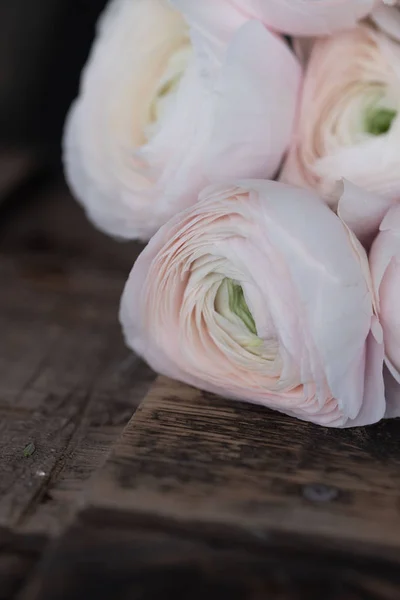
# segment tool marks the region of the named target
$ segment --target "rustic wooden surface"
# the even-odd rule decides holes
[[[208,594],[221,598],[275,598],[289,600],[397,600],[400,596],[400,421],[390,421],[364,429],[328,430],[258,407],[228,401],[160,377],[152,388],[119,439],[104,465],[95,473],[86,490],[84,508],[70,530],[53,547],[20,600],[41,600],[95,597],[99,600],[134,598],[203,598]]]
[[[91,484],[88,505],[94,511],[119,510],[130,514],[140,521],[158,519],[175,522],[177,527],[185,528],[194,523],[240,529],[258,539],[268,538],[272,534],[294,534],[320,538],[322,543],[359,547],[364,552],[374,552],[374,545],[382,546],[381,552],[398,555],[400,548],[400,420],[391,420],[366,428],[333,430],[302,422],[260,407],[225,400],[165,378],[160,377],[126,428],[105,465],[95,476]]]
[[[46,537],[58,534],[72,520],[81,500],[81,492],[86,481],[105,459],[110,447],[130,418],[153,378],[151,371],[124,347],[117,318],[118,303],[123,284],[140,247],[134,244],[120,244],[95,231],[86,220],[81,210],[71,198],[60,177],[56,176],[23,187],[19,194],[14,192],[11,201],[0,207],[0,527],[0,599],[18,584],[22,569],[41,553],[18,556],[18,545],[38,535]],[[11,549],[1,544],[10,530],[19,542]],[[24,448],[33,443],[36,450],[29,456],[24,456]]]

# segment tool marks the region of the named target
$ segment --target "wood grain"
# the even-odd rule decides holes
[[[125,349],[116,317],[119,295],[122,283],[88,270],[73,269],[66,280],[55,277],[46,278],[45,268],[40,274],[19,271],[13,261],[2,260],[0,276],[13,282],[1,296],[0,407],[0,455],[3,469],[0,484],[0,525],[12,527],[20,526],[33,511],[38,517],[37,506],[46,497],[46,514],[56,495],[58,507],[53,516],[53,524],[36,521],[38,526],[56,530],[70,513],[70,491],[80,489],[82,482],[98,464],[131,415],[152,376],[151,372]],[[29,459],[23,456],[23,448],[31,441],[35,441],[36,451]],[[54,480],[56,473],[68,478],[68,485]],[[65,489],[65,502],[60,502]]]
[[[366,429],[330,430],[295,420],[260,407],[228,401],[159,376],[102,467],[95,473],[85,494],[85,502],[72,527],[50,548],[36,573],[17,600],[79,600],[94,597],[98,600],[203,598],[209,595],[220,599],[337,600],[397,600],[400,595],[400,474],[399,421],[387,421]]]
[[[196,528],[196,522],[209,529],[232,528],[245,534],[248,539],[269,541],[271,535],[298,535],[319,540],[325,544],[358,548],[363,552],[376,552],[376,545],[396,558],[400,549],[400,420],[387,421],[368,428],[344,430],[331,430],[305,423],[263,408],[224,400],[165,378],[159,378],[144,402],[131,420],[102,470],[94,476],[89,501],[92,510],[118,510],[134,516],[138,520],[174,522],[177,528]]]
[[[30,192],[28,205],[22,203],[0,227],[0,525],[21,531],[57,534],[74,516],[85,481],[104,460],[110,447],[128,421],[153,378],[153,373],[124,347],[117,316],[119,297],[130,265],[141,246],[119,244],[94,231],[59,179],[46,183],[34,193]],[[35,451],[29,458],[23,455],[24,447],[31,442],[35,443]]]

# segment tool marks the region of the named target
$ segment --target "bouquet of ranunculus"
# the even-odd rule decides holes
[[[392,0],[112,0],[98,24],[97,37],[82,76],[80,93],[67,118],[64,143],[64,161],[68,183],[96,226],[118,238],[150,240],[133,267],[123,293],[120,317],[127,344],[144,357],[155,370],[203,389],[255,403],[325,426],[346,427],[371,424],[385,417],[400,416],[400,305],[396,295],[400,288],[400,9]]]

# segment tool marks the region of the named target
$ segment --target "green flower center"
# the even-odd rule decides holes
[[[391,126],[392,122],[397,115],[397,111],[392,109],[380,107],[371,107],[367,112],[365,119],[365,128],[368,133],[372,135],[378,136],[384,134],[388,132]]]
[[[245,300],[243,290],[241,286],[233,280],[228,278],[227,280],[229,304],[229,309],[241,319],[249,331],[255,335],[257,335],[256,324]]]

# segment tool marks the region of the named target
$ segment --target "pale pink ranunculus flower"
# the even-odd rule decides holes
[[[211,186],[202,192],[198,203],[173,218],[159,230],[139,257],[130,274],[121,301],[120,318],[127,344],[146,359],[156,371],[203,389],[228,397],[260,404],[314,423],[331,427],[350,427],[376,422],[385,415],[382,331],[375,313],[366,253],[346,224],[313,192],[266,180],[241,180],[227,185]],[[345,186],[347,196],[353,189]]]
[[[273,30],[292,35],[306,35],[317,36],[328,35],[341,30],[353,28],[358,22],[369,14],[373,9],[381,4],[381,0],[170,0],[174,5],[181,10],[193,27],[210,35],[216,32],[227,31],[241,18],[248,18],[257,19]]]
[[[191,32],[180,13],[165,0],[113,0],[100,21],[96,39],[82,76],[80,92],[67,121],[64,142],[64,160],[67,179],[74,193],[84,206],[91,220],[102,230],[118,237],[147,239],[171,216],[191,203],[199,190],[211,182],[220,182],[231,176],[273,177],[290,142],[300,84],[301,70],[297,60],[284,40],[273,34],[258,22],[241,18],[227,35],[216,36],[212,41],[197,32]]]
[[[361,25],[353,30],[317,40],[313,45],[306,72],[295,134],[291,148],[280,177],[282,181],[315,189],[329,202],[334,204],[335,196],[334,191],[337,180],[344,178],[369,191],[388,199],[400,199],[400,163],[398,150],[400,142],[400,120],[398,116],[400,105],[400,45],[371,27]]]

